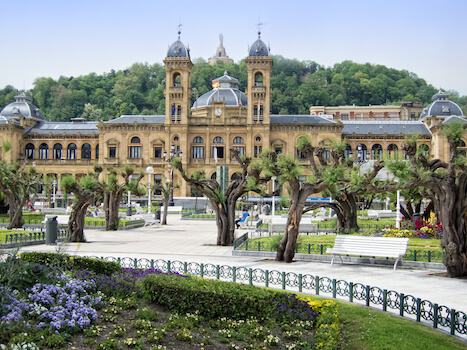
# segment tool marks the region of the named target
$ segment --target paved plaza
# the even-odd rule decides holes
[[[175,261],[204,263],[290,272],[306,274],[368,285],[407,294],[461,311],[467,312],[467,280],[438,277],[432,274],[443,271],[438,269],[399,267],[394,271],[391,265],[381,266],[347,263],[343,265],[339,262],[331,266],[329,262],[305,261],[296,261],[290,264],[280,263],[263,257],[247,256],[232,256],[233,247],[216,246],[217,229],[214,221],[190,220],[181,220],[181,214],[169,214],[166,226],[149,226],[130,230],[108,231],[89,229],[85,229],[86,243],[64,243],[57,245],[39,245],[20,248],[24,251],[60,251],[75,255],[103,257],[122,257],[156,259]]]

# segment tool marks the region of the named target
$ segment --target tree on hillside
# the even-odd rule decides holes
[[[449,144],[449,159],[447,163],[438,159],[429,160],[425,154],[417,149],[416,139],[408,139],[403,149],[411,160],[407,162],[395,162],[389,166],[402,183],[413,182],[417,186],[421,186],[426,189],[422,194],[433,201],[435,212],[443,227],[443,237],[440,244],[445,250],[444,262],[449,277],[456,277],[467,276],[467,224],[466,220],[467,208],[467,178],[466,157],[456,151],[459,146],[465,133],[465,124],[453,122],[444,126],[444,131]]]
[[[217,180],[204,178],[201,173],[196,174],[192,177],[188,177],[183,169],[180,158],[175,158],[172,163],[172,166],[180,171],[182,177],[191,187],[205,195],[211,201],[216,217],[216,222],[218,230],[217,239],[217,245],[233,245],[235,226],[234,222],[235,218],[235,206],[238,199],[239,198],[250,191],[261,192],[261,186],[267,183],[271,177],[261,177],[261,169],[258,164],[252,165],[250,157],[239,156],[239,151],[235,149],[231,149],[232,154],[239,164],[241,169],[236,179],[232,181],[224,192]]]

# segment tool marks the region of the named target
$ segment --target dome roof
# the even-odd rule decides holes
[[[167,53],[167,57],[186,57],[190,58],[189,48],[186,48],[184,44],[181,42],[180,37],[180,31],[178,33],[179,35],[178,39],[170,46]]]
[[[32,104],[32,98],[26,95],[23,92],[15,96],[15,102],[11,103],[4,107],[2,111],[0,112],[0,116],[7,118],[16,118],[22,116],[28,118],[34,118],[40,120],[46,120],[39,108]]]
[[[193,108],[197,108],[211,106],[213,101],[217,101],[224,102],[227,107],[231,106],[240,107],[247,107],[247,100],[246,96],[243,92],[238,89],[238,79],[232,77],[227,74],[227,71],[225,71],[223,76],[212,80],[212,85],[214,89],[204,94],[197,99],[193,105]]]
[[[269,56],[269,49],[263,41],[261,40],[260,36],[261,32],[258,32],[258,38],[249,49],[249,56]]]
[[[454,116],[465,116],[462,110],[455,102],[448,100],[449,94],[445,93],[440,90],[439,92],[432,97],[434,102],[425,108],[424,108],[422,113],[420,119],[431,116],[445,117]]]

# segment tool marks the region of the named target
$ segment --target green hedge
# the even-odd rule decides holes
[[[155,275],[151,274],[140,280],[139,282],[145,297],[151,301],[164,306],[181,314],[198,310],[200,314],[211,319],[226,317],[236,319],[245,319],[253,316],[263,320],[272,317],[281,321],[285,315],[278,312],[278,304],[290,303],[290,309],[301,309],[308,307],[297,301],[288,293],[247,285],[231,283],[195,277],[182,277],[159,274]]]
[[[46,252],[24,252],[20,254],[20,258],[25,261],[41,264],[45,264],[50,266],[54,265],[66,268],[67,269],[86,269],[97,273],[101,273],[106,275],[110,275],[115,272],[120,272],[122,269],[117,261],[107,261],[99,259],[76,256],[72,256],[65,254]]]

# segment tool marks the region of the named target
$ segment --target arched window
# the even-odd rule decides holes
[[[457,155],[461,155],[465,157],[467,157],[467,152],[466,143],[462,140],[461,139],[458,147],[457,150]]]
[[[234,138],[233,141],[234,144],[243,144],[244,142],[243,138],[238,136]]]
[[[218,136],[213,139],[213,143],[216,145],[212,147],[212,158],[216,159],[223,159],[224,157],[224,147],[222,146],[218,146],[218,144],[223,144],[223,140],[222,137]]]
[[[72,143],[68,145],[67,150],[67,159],[76,159],[76,154],[77,146],[73,143]]]
[[[429,156],[429,146],[425,144],[421,144],[419,147],[419,151],[426,157],[428,158]],[[464,144],[465,146],[465,143]],[[465,150],[464,151],[465,153]]]
[[[393,158],[393,157],[397,158],[398,152],[398,147],[394,144],[390,144],[388,147],[388,153],[389,157]]]
[[[39,159],[48,159],[48,145],[44,143],[42,143],[39,147]]]
[[[139,137],[133,137],[130,142],[131,144],[131,146],[129,148],[129,158],[133,159],[137,159],[141,158],[141,146],[140,144],[141,142]]]
[[[173,86],[176,87],[180,87],[181,85],[181,77],[180,73],[176,72],[175,74],[174,72],[173,79]]]
[[[259,72],[255,74],[255,86],[262,86],[263,84],[263,77],[262,73]]]
[[[81,154],[81,158],[84,159],[91,159],[91,145],[88,143],[86,143],[82,145]]]
[[[33,144],[32,143],[28,143],[25,148],[25,158],[28,159],[34,159],[34,152],[35,148]]]
[[[356,158],[354,158],[358,161],[364,161],[368,159],[369,157],[368,151],[367,150],[367,146],[364,144],[358,144],[357,147],[356,154]]]
[[[376,160],[378,159],[382,159],[383,155],[383,149],[381,145],[380,144],[376,144],[372,146],[372,159]]]
[[[255,139],[256,142],[261,142],[261,137],[259,136],[258,135]]]
[[[58,143],[53,145],[53,159],[61,159],[62,153],[62,145]]]
[[[233,141],[234,144],[243,144],[244,142],[243,138],[239,136],[238,136],[234,138]],[[243,156],[245,152],[244,151],[244,146],[234,146],[233,149],[235,149],[239,151],[239,155],[242,156]],[[233,155],[230,157],[233,158]]]
[[[211,175],[211,179],[216,180],[217,180],[217,173],[215,172]]]
[[[233,173],[231,177],[231,181],[237,181],[241,179],[241,178],[240,174],[236,172],[237,173]]]
[[[263,105],[259,104],[255,104],[253,108],[254,110],[254,122],[257,123],[262,123],[263,121]]]
[[[195,159],[204,159],[204,146],[193,146],[192,151],[192,158]],[[198,136],[193,139],[193,143],[196,144],[203,144],[204,142],[203,138],[199,136]]]
[[[352,150],[350,145],[348,144],[346,144],[346,147],[344,153],[344,158],[347,159],[351,157],[352,155]]]

